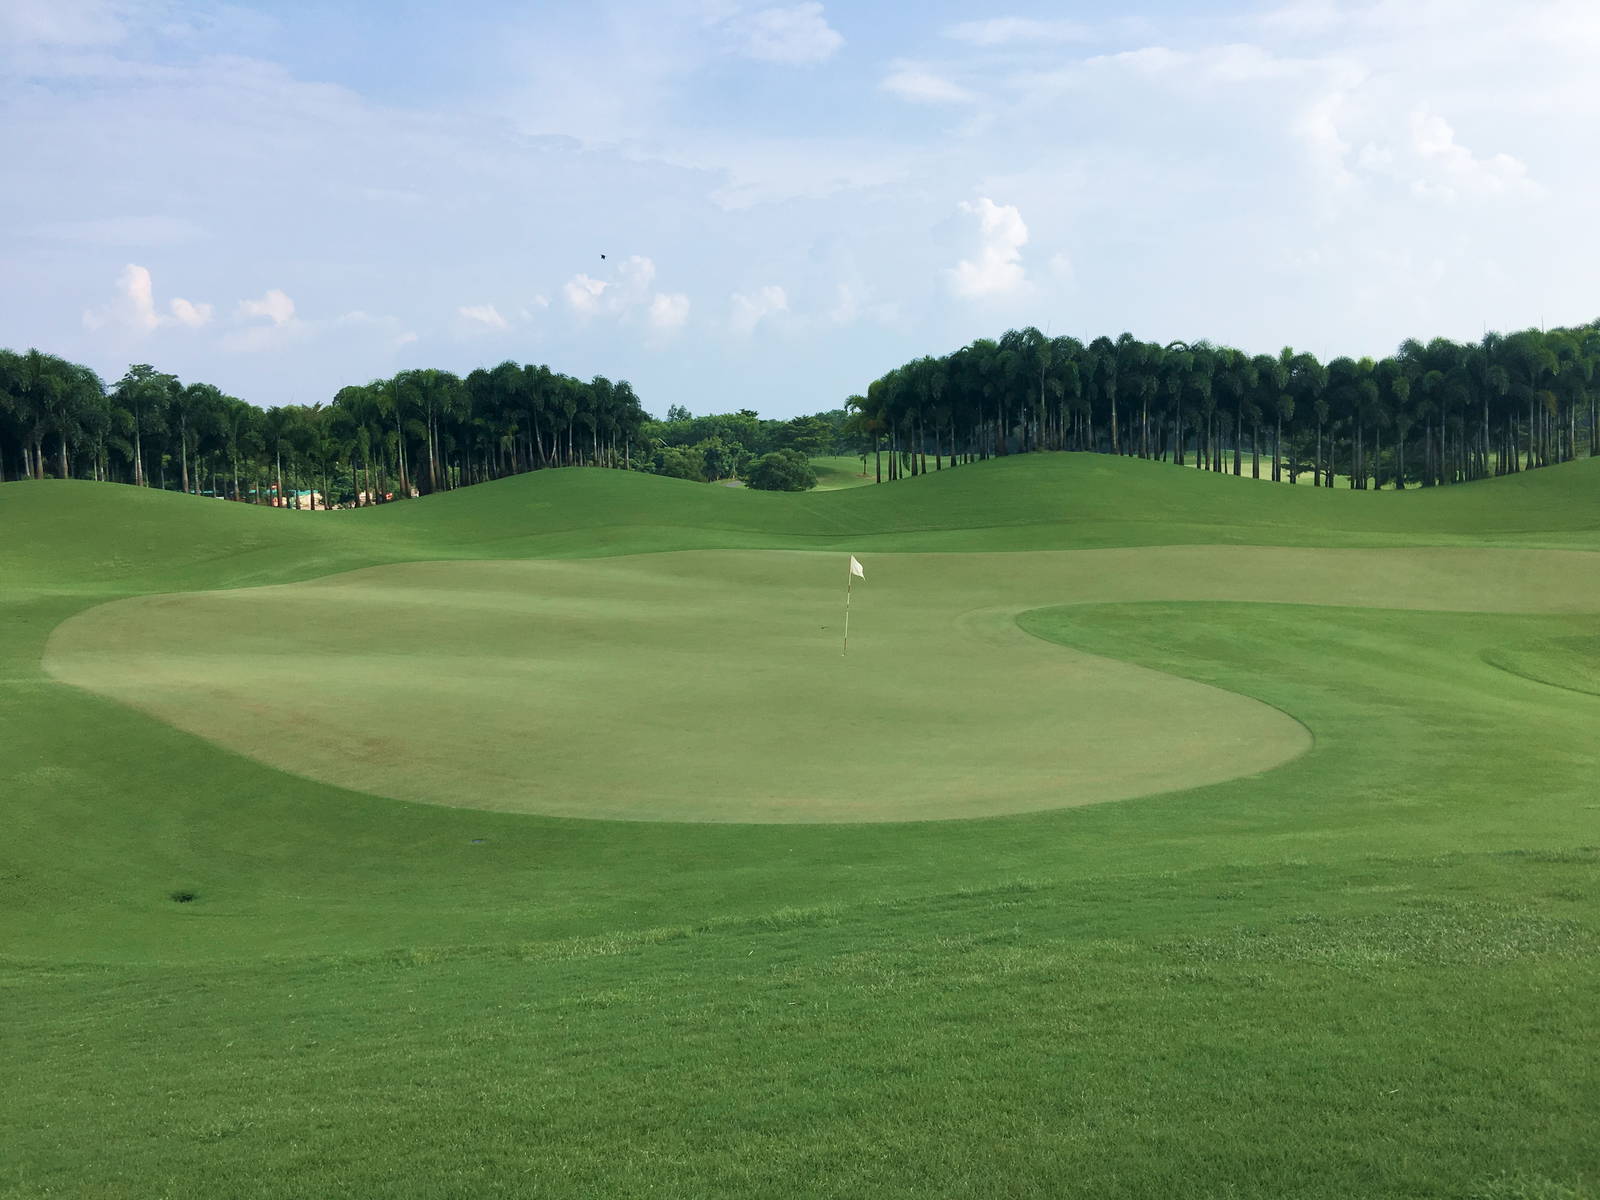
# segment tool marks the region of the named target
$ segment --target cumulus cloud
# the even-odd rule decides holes
[[[961,22],[947,27],[943,32],[946,37],[976,46],[991,47],[1021,42],[1035,45],[1047,42],[1072,42],[1088,40],[1093,32],[1083,24],[1068,20],[1054,20],[1011,17],[1001,17]]]
[[[688,296],[682,293],[658,293],[652,298],[648,312],[648,320],[653,329],[663,332],[671,331],[681,328],[687,321],[690,308],[690,302]]]
[[[181,298],[174,298],[170,303],[170,308],[173,318],[177,323],[189,328],[198,328],[210,322],[213,314],[212,306],[207,303],[194,303]]]
[[[970,91],[924,67],[909,62],[895,65],[880,84],[882,89],[911,102],[937,104],[961,104],[973,102],[976,98]]]
[[[1021,261],[1021,247],[1028,242],[1028,231],[1018,209],[1011,205],[997,205],[989,197],[980,197],[976,204],[961,201],[959,207],[962,212],[978,218],[978,248],[973,258],[961,260],[949,273],[952,290],[959,296],[975,298],[1013,292],[1027,281]]]
[[[653,291],[657,271],[653,259],[636,255],[618,262],[613,279],[607,280],[580,273],[570,278],[563,287],[563,296],[574,313],[583,318],[607,316],[623,319],[634,318],[641,308],[649,327],[658,334],[670,333],[682,327],[688,319],[690,301],[686,294]],[[536,298],[536,303],[548,303],[542,296]]]
[[[600,311],[605,292],[609,286],[608,282],[593,278],[585,273],[581,273],[572,277],[563,287],[563,295],[572,309],[581,315],[594,315]]]
[[[787,7],[772,7],[733,18],[728,26],[738,39],[741,53],[758,60],[795,65],[819,63],[831,57],[844,43],[843,37],[827,23],[822,4],[811,2]]]
[[[281,289],[271,289],[258,299],[247,299],[239,301],[238,312],[241,317],[266,317],[276,326],[287,325],[295,319],[295,303]]]
[[[784,289],[777,285],[765,285],[753,293],[734,293],[731,298],[730,328],[742,335],[749,335],[761,322],[774,316],[788,311],[788,298]]]
[[[208,323],[213,315],[212,305],[175,298],[170,301],[167,315],[158,311],[154,299],[151,272],[138,264],[127,264],[117,281],[117,296],[109,305],[84,311],[83,324],[91,331],[110,328],[141,335],[150,333],[163,326],[176,324],[189,328],[197,328]]]
[[[316,327],[298,317],[294,301],[280,289],[270,289],[259,298],[240,300],[236,310],[237,319],[248,321],[265,317],[267,324],[255,323],[229,333],[221,343],[226,350],[242,352],[256,352],[276,349],[305,338],[316,332]],[[340,323],[366,324],[377,320],[362,312],[352,312],[339,319]]]
[[[1436,195],[1452,200],[1463,192],[1479,195],[1500,195],[1508,192],[1533,190],[1535,186],[1528,178],[1526,165],[1513,156],[1501,153],[1482,159],[1457,142],[1454,129],[1444,118],[1426,110],[1417,110],[1410,115],[1410,130],[1413,148],[1426,166],[1432,169],[1432,177],[1415,180],[1413,188],[1419,195]]]
[[[489,331],[501,331],[508,328],[508,322],[497,310],[492,303],[474,306],[461,306],[458,310],[458,316],[473,325]]]

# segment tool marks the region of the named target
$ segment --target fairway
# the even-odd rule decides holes
[[[1311,737],[1295,719],[1256,700],[1134,665],[1045,644],[1017,629],[1015,614],[1044,605],[1111,601],[1236,600],[1470,611],[1572,612],[1590,609],[1600,593],[1600,558],[1558,551],[1355,551],[1204,547],[1024,554],[880,555],[854,607],[854,651],[842,655],[840,557],[802,552],[692,552],[580,562],[417,563],[374,568],[298,585],[129,599],[94,609],[64,624],[49,641],[47,670],[279,769],[391,798],[560,816],[717,821],[884,821],[970,817],[1117,800],[1263,772],[1307,749]]]
[[[1600,1171],[1589,1119],[1600,1104],[1595,962],[1599,962],[1600,464],[1584,463],[1456,489],[1378,494],[1276,486],[1127,460],[1037,455],[836,494],[772,495],[601,471],[550,471],[359,513],[297,514],[88,483],[0,485],[1,729],[0,963],[12,1077],[0,1195],[440,1196],[1235,1196],[1245,1200],[1589,1200]],[[861,556],[847,659],[838,644],[846,553]]]

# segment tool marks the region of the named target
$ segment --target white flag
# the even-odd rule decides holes
[[[851,576],[864,578],[864,570],[861,563],[852,555],[849,561],[849,572]]]

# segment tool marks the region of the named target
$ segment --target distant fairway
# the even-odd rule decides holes
[[[862,470],[862,459],[858,456],[843,455],[815,457],[810,460],[817,477],[817,491],[830,491],[861,486],[875,482],[875,474],[872,457],[868,455],[866,470]]]
[[[554,471],[363,512],[289,513],[91,483],[0,484],[0,984],[5,996],[7,1099],[0,1122],[0,1200],[69,1196],[310,1196],[1238,1197],[1242,1200],[1592,1200],[1600,1191],[1600,1005],[1600,463],[1581,463],[1458,488],[1399,494],[1294,488],[1105,457],[1051,454],[832,493],[766,494],[591,470]],[[836,646],[845,552],[863,557],[847,660]]]

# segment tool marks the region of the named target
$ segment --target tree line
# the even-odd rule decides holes
[[[860,440],[846,429],[847,415],[842,408],[781,421],[761,418],[754,410],[742,409],[734,413],[694,416],[684,407],[672,406],[664,420],[647,422],[642,431],[650,447],[650,469],[658,474],[698,481],[738,479],[753,487],[769,490],[805,490],[815,485],[815,474],[809,463],[811,457],[860,450]]]
[[[1255,355],[1205,342],[1145,343],[1126,333],[1085,342],[1066,336],[1052,338],[1031,327],[980,340],[943,357],[922,357],[893,369],[847,402],[849,431],[871,441],[880,479],[913,475],[981,458],[1037,450],[1079,450],[1136,456],[1242,475],[1247,460],[1251,477],[1267,477],[1331,487],[1343,475],[1351,488],[1433,486],[1502,475],[1600,453],[1595,401],[1600,390],[1600,325],[1600,321],[1579,327],[1487,334],[1478,342],[1408,340],[1383,359],[1339,357],[1322,364],[1314,355],[1286,348],[1276,355]]]
[[[418,369],[340,389],[328,404],[260,408],[208,384],[185,382],[148,364],[136,364],[109,387],[89,368],[34,349],[22,353],[0,349],[0,480],[54,477],[109,481],[295,507],[351,503],[358,506],[441,491],[541,468],[580,465],[637,470],[696,480],[739,478],[756,487],[794,491],[815,484],[806,457],[830,452],[843,436],[844,410],[786,421],[763,420],[752,410],[699,418],[676,406],[660,421],[647,414],[630,383],[600,376],[584,381],[538,365],[505,362],[460,376],[442,370]]]
[[[629,383],[598,376],[585,381],[538,366],[506,362],[461,377],[443,370],[419,369],[341,389],[329,404],[260,408],[206,383],[187,383],[148,364],[136,364],[109,387],[89,368],[36,350],[0,352],[0,480],[45,477],[93,479],[298,506],[303,495],[350,498],[357,505],[438,492],[534,468],[571,465],[630,466],[647,416]]]

